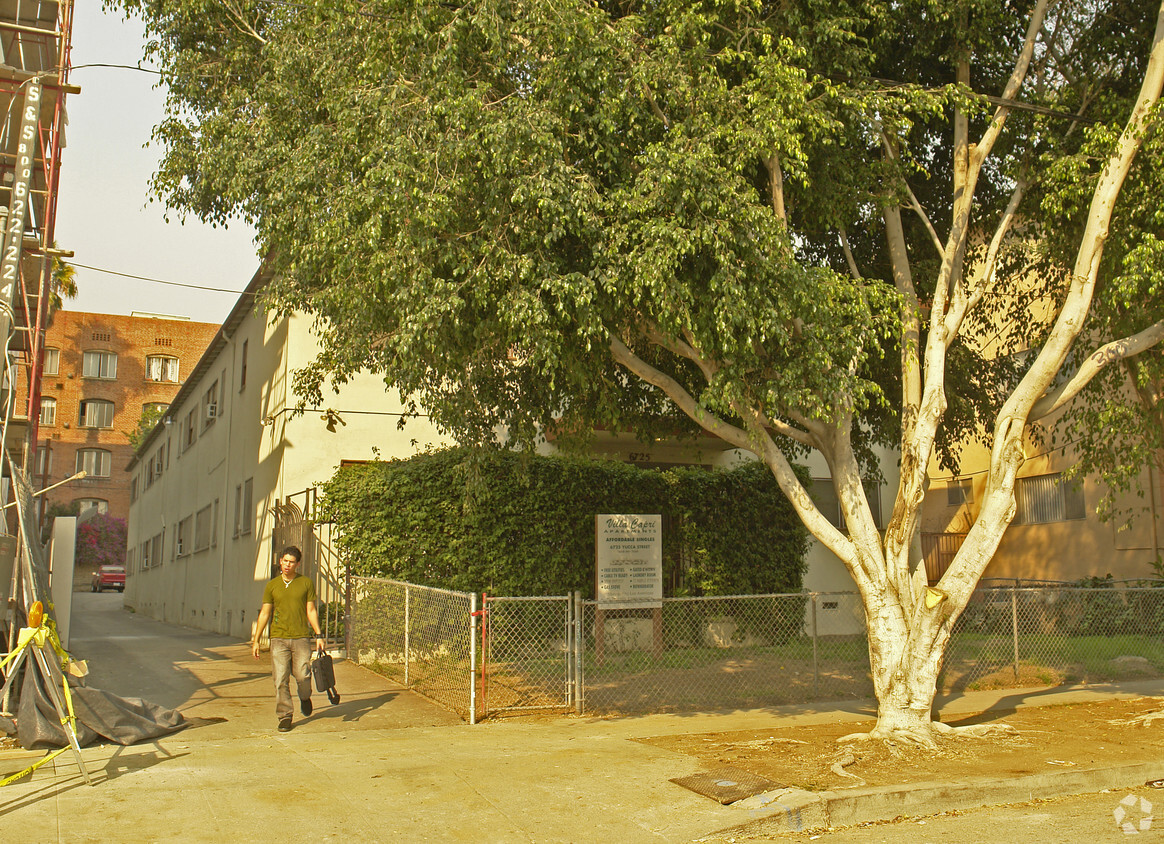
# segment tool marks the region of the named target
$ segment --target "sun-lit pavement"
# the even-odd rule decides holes
[[[0,830],[22,830],[21,840],[36,842],[230,842],[291,841],[686,842],[751,822],[752,814],[738,806],[723,806],[669,782],[700,771],[699,761],[634,740],[663,734],[712,732],[870,718],[868,701],[719,714],[663,715],[613,719],[561,717],[496,721],[471,726],[417,696],[344,660],[336,664],[337,686],[344,699],[334,708],[316,694],[316,711],[287,734],[276,733],[267,657],[254,661],[245,642],[160,623],[122,610],[120,594],[78,593],[76,597],[70,651],[90,663],[90,685],[178,709],[197,724],[170,737],[129,747],[93,746],[82,751],[95,785],[86,786],[69,752],[0,793]],[[1121,792],[1080,805],[1077,815],[1063,815],[1065,827],[1051,836],[1025,838],[1028,820],[1045,811],[1017,805],[1007,820],[963,821],[960,817],[823,834],[862,836],[852,841],[1109,841]],[[952,711],[980,711],[1006,700],[1010,706],[1046,704],[1117,692],[1092,690],[978,693],[944,703]],[[21,770],[42,753],[0,750],[0,775]],[[938,797],[925,809],[904,814],[932,814],[952,804]],[[906,829],[910,838],[876,838]],[[1160,693],[1159,684],[1129,693]],[[971,788],[961,799],[984,793]]]
[[[37,830],[27,841],[99,841],[330,841],[684,841],[731,823],[732,811],[667,782],[697,770],[695,760],[641,745],[591,719],[466,725],[454,716],[378,676],[342,660],[335,666],[341,703],[333,708],[318,694],[315,713],[286,734],[276,733],[267,656],[255,662],[245,642],[163,624],[122,611],[120,594],[76,594],[70,651],[90,662],[90,686],[176,708],[192,719],[225,719],[132,747],[94,746],[82,751],[96,785],[86,787],[69,752],[19,783],[0,790],[0,828]],[[17,771],[41,753],[0,751],[0,773]]]

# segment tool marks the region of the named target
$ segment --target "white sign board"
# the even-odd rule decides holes
[[[658,515],[598,514],[596,518],[596,598],[600,609],[659,608],[662,603],[662,517]]]

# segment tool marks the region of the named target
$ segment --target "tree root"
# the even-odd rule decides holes
[[[867,733],[855,733],[846,735],[838,739],[838,743],[850,743],[874,740],[882,740],[889,744],[894,744],[917,747],[929,750],[937,750],[937,739],[964,736],[976,738],[985,738],[997,736],[1018,736],[1018,731],[1006,723],[974,725],[955,727],[935,721],[930,723],[929,729],[875,729]]]
[[[845,770],[845,767],[856,763],[860,759],[853,752],[847,752],[830,766],[831,771],[837,775],[855,781],[851,784],[843,787],[848,788],[864,787],[868,783],[862,778]]]
[[[1158,720],[1164,720],[1164,708],[1162,708],[1125,719],[1110,719],[1109,723],[1120,726],[1137,726],[1146,727]],[[1149,700],[1164,700],[1160,698],[1143,698]]]

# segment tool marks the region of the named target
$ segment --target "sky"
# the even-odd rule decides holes
[[[145,40],[140,22],[102,11],[100,2],[89,0],[75,4],[71,82],[82,90],[66,99],[68,120],[61,166],[56,233],[57,247],[75,252],[72,261],[93,268],[180,284],[242,291],[259,265],[250,228],[238,222],[226,229],[207,226],[190,217],[184,223],[172,213],[167,223],[164,206],[150,198],[148,182],[159,159],[159,150],[147,146],[153,129],[162,117],[163,91],[156,89],[157,75],[122,68],[84,67],[88,64],[139,65]],[[222,323],[237,299],[237,292],[215,292],[127,278],[77,266],[78,297],[65,303],[68,310],[118,314],[143,312],[182,316],[198,321]]]

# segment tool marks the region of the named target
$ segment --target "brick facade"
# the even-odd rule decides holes
[[[135,452],[128,436],[137,429],[144,407],[151,403],[169,404],[220,328],[215,324],[150,316],[130,316],[58,311],[45,335],[46,371],[42,378],[41,422],[37,437],[38,448],[50,455],[48,467],[40,455],[35,463],[33,486],[38,490],[58,482],[87,466],[77,452],[92,448],[89,467],[108,474],[72,482],[44,495],[47,504],[67,504],[80,499],[96,499],[107,502],[107,513],[121,519],[129,516],[131,475],[125,470]],[[157,363],[152,374],[146,367],[150,357],[177,359],[177,364]],[[51,373],[53,349],[58,353],[56,373]],[[90,352],[90,374],[85,371],[85,352]],[[82,404],[86,404],[87,415],[82,417]],[[115,373],[109,368],[115,355]],[[50,412],[51,402],[55,402],[55,413]]]

